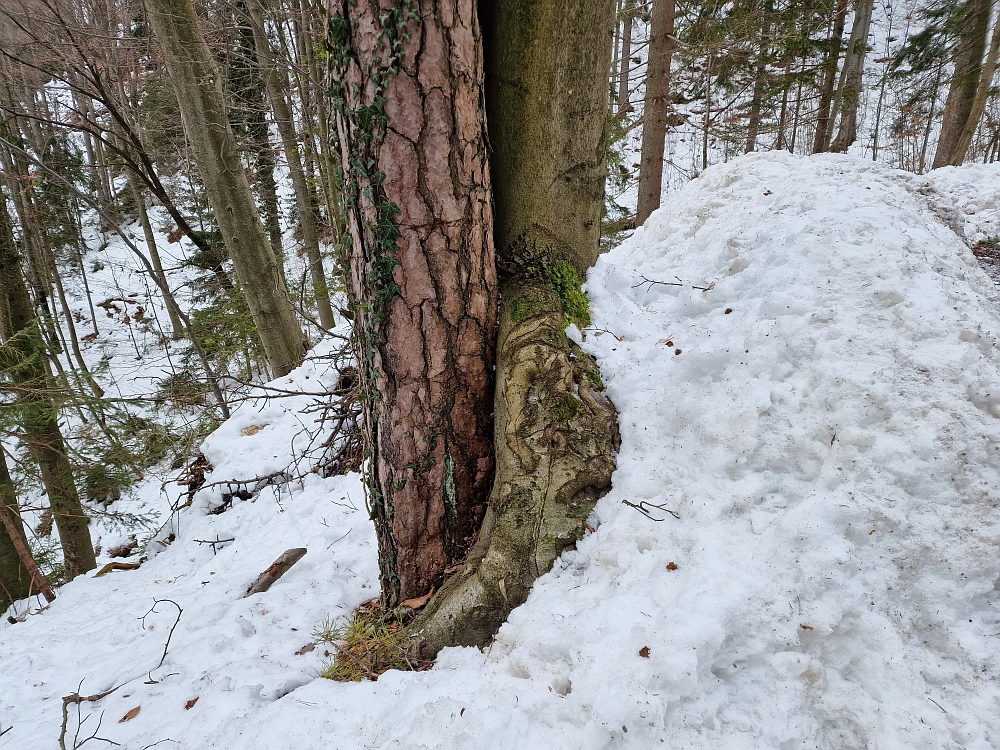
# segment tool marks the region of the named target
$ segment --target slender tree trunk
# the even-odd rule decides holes
[[[630,106],[629,97],[630,90],[629,81],[631,69],[631,50],[633,26],[635,13],[635,0],[626,0],[623,12],[623,26],[621,40],[621,52],[619,60],[618,99],[618,114],[626,112]]]
[[[247,7],[250,17],[258,59],[265,82],[268,97],[285,153],[296,201],[303,244],[308,258],[313,290],[322,327],[334,328],[335,323],[319,243],[315,212],[302,164],[292,118],[274,62],[273,53],[265,33],[264,17],[256,0],[248,0]]]
[[[957,48],[954,57],[954,68],[944,109],[941,129],[931,169],[951,165],[953,160],[961,134],[969,117],[981,76],[983,56],[985,51],[992,5],[992,0],[967,0],[964,6]]]
[[[952,165],[959,166],[963,163],[986,106],[1000,54],[1000,16],[994,24],[990,45],[970,111],[955,148],[951,161]]]
[[[497,295],[482,90],[480,29],[473,0],[460,0],[451,7],[428,0],[387,9],[374,0],[338,0],[331,4],[328,43],[330,87],[336,114],[350,236],[355,346],[364,395],[364,429],[369,462],[367,495],[378,536],[383,600],[387,606],[425,594],[440,582],[447,567],[463,558],[479,529],[493,477],[492,394]]]
[[[22,557],[19,547],[26,547],[26,540],[13,483],[10,477],[4,451],[0,448],[0,578],[0,612],[4,611],[12,602],[29,596],[32,589],[32,577]]]
[[[643,118],[643,136],[641,151],[636,223],[641,225],[660,204],[670,82],[670,69],[672,56],[675,13],[675,0],[654,0],[651,19],[647,77]]]
[[[168,285],[167,279],[162,264],[155,237],[145,204],[145,199],[137,178],[130,169],[124,169],[137,209],[151,263],[158,278],[154,280],[157,286],[162,288]],[[172,338],[177,339],[182,338],[184,334],[184,328],[174,296],[165,294],[164,299],[172,329]]]
[[[833,101],[843,37],[849,4],[849,0],[837,0],[834,12],[832,32],[829,40],[830,46],[826,60],[824,77],[820,92],[820,101],[817,114],[817,123],[813,146],[812,153],[820,153],[827,150],[831,131],[831,108]]]
[[[268,363],[275,377],[284,375],[302,362],[304,339],[250,189],[229,124],[222,92],[222,75],[206,43],[190,0],[147,0],[146,6],[154,33],[163,51],[165,64],[173,83],[187,136],[211,205],[258,331]]]
[[[13,369],[14,381],[19,390],[17,402],[21,415],[25,439],[38,465],[62,544],[67,576],[72,578],[95,567],[96,561],[88,526],[89,522],[77,492],[58,421],[59,411],[52,399],[53,386],[45,364],[44,347],[21,271],[10,219],[4,200],[0,199],[0,323],[7,351],[17,351],[13,358],[20,363]]]
[[[759,54],[750,106],[747,137],[745,145],[745,153],[750,153],[756,150],[756,142],[758,134],[765,86],[767,82],[767,59],[769,52],[767,45],[762,43]],[[771,33],[769,28],[765,38]]]
[[[845,153],[857,138],[857,114],[860,98],[865,61],[868,49],[867,40],[873,13],[874,0],[857,0],[854,23],[837,92],[834,113],[840,115],[838,131],[830,146],[830,152]]]
[[[482,19],[487,31],[487,98],[495,189],[497,246],[502,268],[500,326],[497,360],[496,426],[497,476],[483,528],[463,567],[432,600],[411,629],[413,650],[427,656],[448,645],[485,645],[513,608],[524,602],[535,580],[550,569],[555,559],[582,535],[587,517],[597,499],[610,486],[616,431],[614,408],[604,395],[596,363],[564,334],[570,292],[579,293],[579,276],[597,259],[605,164],[606,82],[614,18],[614,0],[573,0],[561,3],[502,0],[490,8],[496,15]],[[571,315],[586,315],[585,306]]]

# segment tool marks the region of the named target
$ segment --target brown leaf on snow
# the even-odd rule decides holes
[[[399,605],[402,607],[407,607],[413,609],[418,609],[426,605],[434,595],[434,587],[426,595],[406,600]]]
[[[675,562],[671,561],[666,566],[666,570],[670,571],[674,571],[678,570],[678,566]]]
[[[139,713],[141,709],[141,706],[137,706],[127,712],[121,719],[119,719],[118,723],[123,723],[131,720],[135,718]]]
[[[310,642],[298,650],[294,652],[296,656],[297,655],[303,655],[314,650],[315,648],[315,643]]]
[[[187,701],[185,704],[185,710],[189,710],[194,707],[194,706],[198,701],[200,696]]]
[[[802,630],[810,631],[814,630],[814,627],[805,624],[801,624],[800,626]]]
[[[650,656],[650,651],[649,647],[643,647],[639,652],[640,657],[645,658],[649,658]]]

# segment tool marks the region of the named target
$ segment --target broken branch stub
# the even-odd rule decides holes
[[[293,548],[285,551],[264,571],[258,577],[248,589],[246,596],[250,596],[257,593],[261,593],[266,591],[297,562],[306,554],[307,548]]]

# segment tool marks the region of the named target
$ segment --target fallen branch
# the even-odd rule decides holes
[[[86,719],[80,720],[79,713],[79,705],[84,702],[94,702],[120,689],[124,685],[120,685],[103,692],[88,696],[81,696],[78,692],[82,684],[82,680],[76,692],[62,698],[62,720],[61,731],[58,739],[60,750],[66,750],[65,739],[67,731],[68,717],[68,708],[72,703],[78,706],[78,724],[76,733],[73,740],[73,750],[91,739],[96,739],[115,745],[119,744],[106,739],[96,737],[96,732],[100,727],[100,720],[94,734],[82,742],[78,742],[80,728]]]
[[[134,570],[139,568],[142,562],[128,563],[113,561],[102,567],[100,571],[93,576],[94,578],[101,577],[113,571],[120,570]]]
[[[37,566],[18,529],[8,513],[14,512],[5,505],[0,509],[0,518],[21,561],[31,577],[34,586],[38,588],[49,603],[55,600],[56,596],[47,579]]]
[[[307,553],[307,548],[294,548],[284,552],[264,571],[258,577],[247,590],[247,597],[257,593],[261,593],[266,591],[298,561]]]

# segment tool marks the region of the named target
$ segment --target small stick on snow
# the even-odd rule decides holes
[[[307,548],[294,548],[286,551],[268,568],[260,574],[248,590],[246,596],[267,591],[272,585],[306,554]]]

